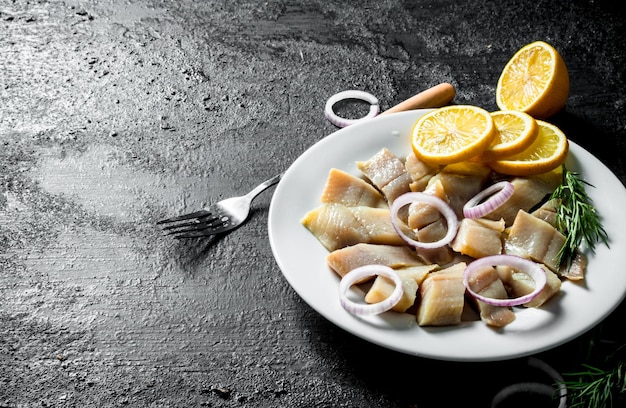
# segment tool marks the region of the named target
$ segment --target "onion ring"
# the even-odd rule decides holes
[[[493,398],[491,402],[491,407],[496,408],[507,405],[507,401],[513,401],[518,397],[530,394],[537,394],[553,400],[557,397],[555,387],[547,384],[535,382],[519,382],[507,386],[501,389]],[[565,386],[563,377],[551,366],[539,359],[531,357],[528,360],[528,365],[534,368],[537,368],[545,372],[553,380],[552,384],[557,384],[558,389],[559,403],[558,408],[566,408],[567,404],[567,387]]]
[[[380,110],[379,101],[375,96],[365,91],[353,90],[349,90],[340,92],[330,97],[326,103],[324,112],[327,119],[334,125],[342,128],[353,124],[357,122],[377,116]],[[348,119],[340,117],[334,112],[333,108],[336,103],[346,99],[354,99],[361,100],[370,103],[370,109],[367,115],[358,119]]]
[[[395,306],[400,301],[404,291],[402,281],[397,272],[388,266],[375,264],[373,265],[365,265],[354,269],[344,275],[339,284],[339,293],[340,303],[345,310],[356,315],[368,315],[379,314],[389,310]],[[392,280],[395,284],[395,288],[391,295],[382,301],[377,303],[369,304],[361,304],[354,302],[347,297],[347,292],[352,285],[363,279],[375,275],[384,276]]]
[[[394,200],[390,208],[391,221],[395,230],[402,239],[409,244],[417,248],[426,249],[435,249],[446,245],[452,241],[456,235],[458,228],[458,219],[453,209],[443,200],[438,197],[431,194],[420,192],[409,192],[401,195]],[[422,242],[414,240],[406,235],[401,229],[398,223],[397,214],[402,207],[413,202],[418,202],[433,206],[443,215],[446,220],[448,230],[446,235],[438,241],[430,242]]]
[[[468,264],[464,272],[463,278],[463,282],[466,289],[474,298],[485,303],[496,306],[514,306],[521,305],[530,301],[536,297],[542,291],[546,284],[546,276],[545,272],[539,265],[531,260],[512,255],[501,254],[503,255],[492,255],[477,259]],[[488,266],[509,266],[528,274],[535,282],[535,288],[531,293],[512,299],[499,299],[482,296],[472,290],[469,284],[469,278],[472,273],[481,268]]]
[[[463,208],[463,214],[465,218],[480,218],[494,211],[506,202],[514,193],[514,188],[513,184],[507,181],[501,181],[490,186],[478,193],[465,204]],[[479,205],[478,203],[488,197],[489,198]]]

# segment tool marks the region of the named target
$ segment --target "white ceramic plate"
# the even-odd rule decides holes
[[[494,330],[479,321],[448,327],[418,327],[413,315],[389,312],[376,316],[363,318],[348,313],[340,305],[338,295],[338,277],[326,264],[327,251],[300,222],[305,213],[319,205],[319,199],[330,169],[335,167],[356,175],[361,175],[354,162],[368,159],[384,147],[403,157],[410,152],[409,134],[414,123],[426,110],[418,110],[387,115],[350,126],[333,133],[313,146],[298,158],[286,172],[276,189],[271,203],[269,217],[269,237],[274,256],[286,279],[305,302],[330,321],[349,332],[378,345],[404,353],[429,358],[454,361],[493,361],[525,356],[555,347],[582,334],[604,319],[620,304],[626,293],[626,274],[623,269],[626,264],[626,223],[622,212],[626,205],[626,189],[611,171],[592,155],[572,142],[567,163],[569,169],[579,171],[595,188],[587,188],[601,216],[610,239],[611,250],[602,244],[597,246],[595,255],[590,255],[586,278],[583,285],[564,282],[560,296],[541,309],[525,309],[516,311],[516,320],[501,330]]]

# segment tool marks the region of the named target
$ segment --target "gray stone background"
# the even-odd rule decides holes
[[[247,191],[258,182],[286,169],[302,152],[336,128],[322,117],[327,97],[346,89],[364,89],[380,97],[383,110],[436,83],[451,82],[458,91],[454,101],[495,110],[495,86],[502,68],[517,49],[534,40],[548,41],[562,53],[571,75],[571,93],[566,109],[551,119],[575,141],[601,159],[624,182],[624,66],[624,12],[609,1],[285,1],[190,1],[0,0],[0,407],[190,407],[445,407],[461,398],[475,406],[488,406],[492,396],[512,377],[525,375],[526,359],[482,364],[439,362],[407,356],[374,346],[331,325],[303,302],[285,281],[271,254],[266,225],[271,192],[258,197],[248,225],[228,235],[200,241],[174,241],[163,236],[154,224],[158,219]],[[577,366],[584,337],[539,356],[563,371]],[[624,321],[622,306],[608,321]],[[359,114],[359,107],[347,107],[345,114]]]

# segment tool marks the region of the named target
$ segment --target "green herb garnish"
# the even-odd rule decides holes
[[[587,186],[593,186],[581,178],[578,173],[570,171],[563,164],[563,183],[552,193],[551,198],[558,201],[556,209],[556,228],[565,235],[566,240],[559,254],[561,263],[567,261],[568,270],[579,247],[584,243],[593,254],[597,243],[602,242],[609,248],[608,236],[602,225],[599,215],[586,191]],[[626,396],[626,345],[621,345],[612,353],[592,353],[598,344],[592,337],[589,354],[602,355],[600,359],[587,357],[593,360],[583,365],[579,371],[563,374],[567,380],[562,382],[568,389],[569,406],[573,408],[611,408],[617,406],[623,406]]]
[[[550,198],[558,201],[556,216],[556,227],[567,238],[559,253],[559,263],[566,261],[568,270],[579,247],[584,243],[589,250],[594,254],[596,243],[602,242],[608,247],[608,236],[602,225],[599,215],[586,191],[586,186],[593,186],[581,178],[578,173],[570,171],[563,164],[563,180],[561,185],[555,189]]]
[[[575,368],[568,369],[562,374],[563,378],[556,382],[567,388],[568,408],[614,408],[626,406],[626,343],[622,327],[623,317],[626,310],[626,303],[623,303],[618,309],[592,330],[585,334],[575,343],[576,347],[568,351],[568,355],[576,356],[583,363],[575,364]]]
[[[567,379],[562,382],[567,388],[571,408],[596,408],[598,407],[609,408],[617,406],[622,406],[626,396],[626,361],[624,358],[624,344],[613,353],[606,357],[604,361],[597,364],[583,364],[581,370],[576,372],[566,373],[564,375]]]

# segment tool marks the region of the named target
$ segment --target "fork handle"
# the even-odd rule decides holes
[[[282,177],[284,173],[280,173],[267,180],[260,184],[252,190],[245,196],[251,201],[262,192],[273,185],[278,183]]]

